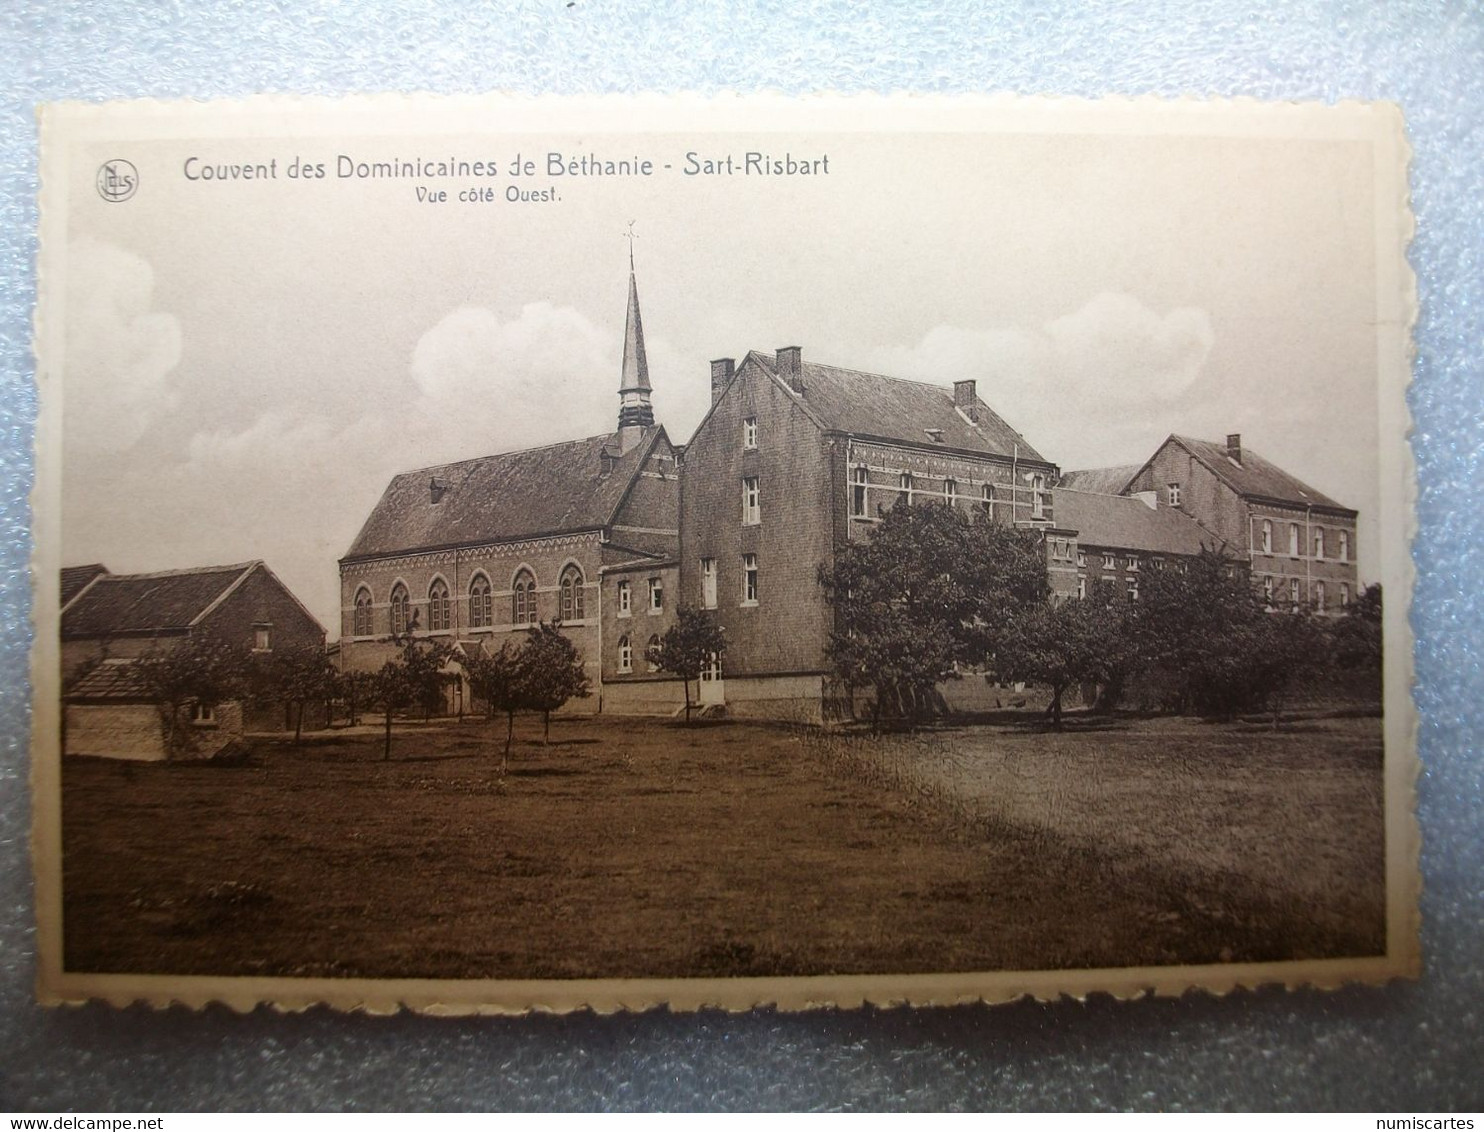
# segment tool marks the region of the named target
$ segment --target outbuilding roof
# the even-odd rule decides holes
[[[1165,506],[1151,507],[1139,497],[1086,492],[1057,487],[1053,492],[1053,510],[1058,528],[1076,530],[1079,545],[1102,548],[1130,550],[1156,554],[1195,555],[1203,549],[1219,549],[1223,541],[1178,509]]]
[[[107,567],[100,563],[89,564],[62,568],[60,572],[60,604],[64,606],[95,578],[108,573]]]
[[[104,574],[98,577],[63,610],[61,632],[63,638],[93,638],[121,634],[184,631],[262,564],[259,560],[240,564],[131,575]]]
[[[124,658],[106,658],[88,672],[65,692],[67,699],[131,701],[147,700],[151,698],[142,676],[141,668],[136,659]]]
[[[972,421],[957,409],[951,387],[848,369],[803,360],[801,366],[803,389],[801,400],[824,428],[853,435],[966,450],[1047,463],[1025,438],[981,400],[974,398],[976,420]],[[745,359],[777,377],[777,355],[752,350]]]
[[[1306,484],[1248,448],[1242,447],[1240,464],[1229,455],[1225,444],[1176,435],[1172,435],[1165,443],[1175,442],[1183,446],[1213,473],[1240,495],[1289,503],[1299,507],[1314,506],[1332,509],[1355,515],[1354,511]]]
[[[1061,474],[1059,486],[1079,491],[1120,495],[1141,469],[1141,465],[1120,465],[1107,467],[1065,471]]]
[[[347,560],[425,548],[465,545],[601,529],[608,525],[641,469],[662,428],[651,425],[629,451],[621,454],[614,433],[410,471],[394,476],[349,550]]]

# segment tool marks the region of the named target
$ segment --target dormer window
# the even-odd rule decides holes
[[[943,430],[940,428],[927,428],[925,431],[930,440],[934,443],[943,443]]]

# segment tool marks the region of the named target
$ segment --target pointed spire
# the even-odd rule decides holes
[[[628,303],[622,369],[621,394],[632,390],[650,390],[642,322],[635,274],[633,269],[631,248],[631,269],[629,279]]]
[[[650,397],[651,391],[633,257],[633,221],[628,229],[630,268],[626,324],[621,376],[619,426],[620,446],[625,452],[637,442],[644,429],[655,424]]]

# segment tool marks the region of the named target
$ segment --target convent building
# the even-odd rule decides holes
[[[1356,514],[1227,437],[1224,445],[1171,435],[1144,464],[1064,473],[980,398],[973,379],[933,385],[814,362],[796,345],[710,363],[710,408],[688,443],[678,447],[655,420],[637,288],[631,262],[616,428],[612,433],[407,472],[394,477],[341,563],[342,666],[373,671],[395,652],[394,635],[442,637],[458,650],[493,649],[542,620],[558,620],[584,656],[594,693],[571,710],[629,714],[674,712],[684,702],[680,683],[646,660],[682,604],[714,611],[729,640],[723,661],[703,675],[699,696],[737,716],[817,720],[842,710],[825,650],[834,619],[817,575],[849,541],[864,539],[889,507],[930,499],[1041,532],[1053,594],[1071,598],[1103,580],[1137,601],[1140,573],[1215,548],[1251,572],[1275,610],[1303,605],[1334,615],[1356,596]]]

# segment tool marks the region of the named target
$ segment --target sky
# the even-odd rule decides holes
[[[709,403],[709,359],[798,344],[810,360],[936,382],[976,378],[980,396],[1062,469],[1143,462],[1172,431],[1218,440],[1228,434],[1360,513],[1361,579],[1379,573],[1373,159],[1366,141],[1226,136],[854,132],[747,136],[533,132],[428,138],[293,136],[288,125],[242,137],[78,142],[68,168],[62,385],[63,560],[128,572],[264,559],[336,637],[339,629],[338,565],[392,474],[411,468],[610,431],[616,424],[631,224],[656,414],[678,443],[687,440]],[[339,153],[357,162],[399,157],[493,159],[499,177],[336,178]],[[685,156],[751,152],[830,161],[827,175],[686,177]],[[546,153],[652,159],[652,177],[547,177]],[[93,185],[101,161],[123,156],[138,168],[139,190],[126,202],[103,201]],[[189,181],[182,170],[191,167],[275,162],[276,178]],[[327,164],[328,177],[307,182],[284,175],[292,159]],[[558,200],[506,202],[510,187],[554,191]],[[513,180],[504,169],[517,154],[537,162],[537,174]],[[492,187],[494,201],[459,202],[458,191]]]

